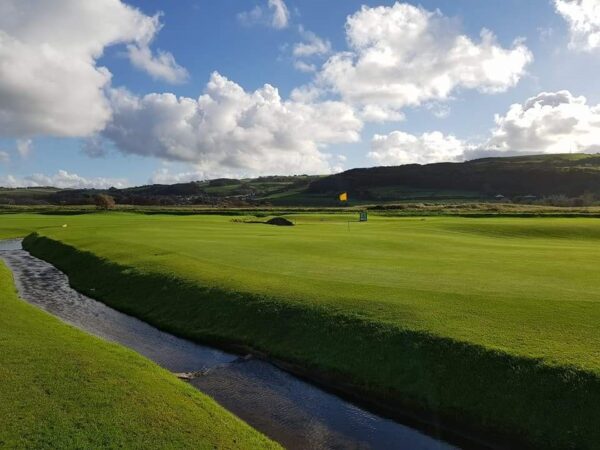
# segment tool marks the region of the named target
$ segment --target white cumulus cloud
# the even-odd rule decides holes
[[[149,184],[169,184],[184,183],[194,181],[199,181],[207,179],[206,173],[201,170],[195,171],[193,170],[181,172],[173,172],[166,168],[161,168],[153,173],[149,180]]]
[[[10,155],[8,152],[0,150],[0,164],[6,164],[10,162]]]
[[[122,152],[156,157],[164,160],[179,161],[195,164],[201,171],[213,174],[226,172],[246,175],[304,173],[322,173],[330,171],[329,158],[323,149],[329,144],[358,141],[362,123],[348,105],[334,101],[312,102],[282,99],[277,89],[269,84],[253,92],[246,92],[241,86],[214,72],[203,93],[198,99],[176,96],[170,93],[154,94],[138,97],[124,90],[113,90],[112,95],[113,118],[103,133],[104,137],[113,141]]]
[[[467,160],[492,156],[506,156],[532,154],[572,153],[600,153],[600,105],[589,105],[585,97],[575,96],[567,90],[554,92],[543,92],[520,103],[512,104],[506,113],[495,115],[495,126],[491,131],[489,136],[476,143],[469,143],[454,136],[435,131],[418,136],[400,131],[395,131],[387,135],[375,135],[371,143],[371,150],[368,156],[378,164],[389,165]]]
[[[556,10],[567,22],[569,26],[571,36],[570,47],[577,50],[586,51],[592,51],[600,48],[600,2],[597,0],[555,0],[555,6]]]
[[[10,175],[0,177],[0,186],[13,188],[20,187],[35,187],[50,186],[65,189],[76,189],[91,188],[106,189],[113,186],[119,188],[128,186],[127,180],[123,179],[116,179],[99,177],[87,178],[81,176],[64,170],[59,170],[56,174],[48,175],[38,173],[23,177],[17,177]]]
[[[331,53],[331,43],[327,40],[321,38],[311,31],[305,30],[303,26],[299,25],[298,30],[303,40],[300,42],[295,43],[292,49],[292,54],[294,61],[294,67],[301,72],[312,73],[317,73],[317,66],[313,61],[318,58],[323,58]]]
[[[279,29],[287,27],[289,20],[289,11],[284,1],[282,0],[268,0],[268,5],[272,12],[272,26]]]
[[[505,115],[495,115],[496,128],[492,131],[492,136],[484,146],[484,150],[506,153],[558,153],[581,152],[600,152],[600,105],[589,105],[585,97],[572,95],[568,90],[554,92],[543,92],[521,104],[512,104]]]
[[[502,92],[515,85],[525,73],[525,68],[532,59],[532,55],[522,41],[516,39],[511,48],[503,48],[489,30],[482,30],[480,40],[476,41],[460,33],[453,21],[445,17],[438,11],[433,12],[404,3],[396,3],[391,6],[365,7],[347,18],[346,33],[350,51],[333,54],[324,65],[318,79],[318,83],[336,92],[347,102],[373,110],[378,109],[376,114],[380,119],[388,113],[394,121],[400,108],[419,105],[425,102],[448,99],[454,90],[461,88],[474,89],[488,93]]]
[[[257,5],[251,10],[242,12],[237,15],[239,21],[244,24],[248,25],[259,24],[268,25],[276,29],[282,29],[288,26],[290,18],[290,14],[286,4],[283,0],[268,0],[267,6],[268,10],[266,10],[262,7]]]
[[[294,62],[294,67],[298,70],[302,72],[309,73],[314,73],[318,70],[315,64],[309,63],[299,60],[295,61]]]
[[[295,57],[308,57],[318,55],[326,55],[331,52],[331,43],[327,40],[321,38],[311,31],[305,30],[300,26],[299,31],[303,39],[303,41],[296,43],[293,48],[292,52]]]
[[[98,66],[97,61],[109,45],[129,44],[129,53],[133,63],[157,77],[174,82],[181,74],[181,68],[176,65],[171,55],[164,52],[153,57],[148,46],[160,28],[159,16],[150,17],[118,0],[57,0],[41,2],[37,0],[1,0],[0,5],[0,136],[21,137],[36,135],[85,136],[101,130],[112,114],[104,90],[110,85],[111,74],[107,68]]]
[[[371,143],[371,150],[367,156],[380,165],[396,165],[417,163],[422,164],[461,160],[467,145],[461,140],[451,135],[445,135],[438,131],[424,133],[420,135],[415,135],[400,131],[394,131],[386,135],[375,134]]]
[[[141,44],[130,44],[127,46],[129,59],[133,65],[149,74],[154,78],[159,80],[163,80],[173,84],[177,84],[185,82],[189,77],[187,70],[178,64],[175,60],[174,56],[169,52],[158,50],[157,55],[154,55],[146,42]]]

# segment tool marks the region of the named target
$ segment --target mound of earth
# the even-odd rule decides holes
[[[295,225],[289,220],[285,218],[281,217],[275,217],[271,219],[270,219],[265,222],[264,223],[272,225],[281,226],[291,226]]]

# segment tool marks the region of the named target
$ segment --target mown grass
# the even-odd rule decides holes
[[[541,448],[594,448],[600,440],[600,330],[600,282],[596,269],[600,260],[600,221],[595,219],[519,218],[374,218],[360,225],[341,215],[291,215],[297,226],[284,228],[235,222],[225,216],[144,216],[128,214],[107,214],[60,218],[69,228],[52,227],[45,216],[40,234],[50,239],[30,238],[26,244],[35,253],[50,260],[69,273],[73,285],[120,309],[178,334],[202,341],[245,344],[319,372],[372,397],[423,412]],[[35,217],[3,216],[0,230],[34,229]]]
[[[113,212],[123,212],[150,215],[205,215],[228,216],[261,215],[320,214],[330,215],[337,214],[357,214],[361,210],[368,210],[370,214],[388,217],[444,216],[453,217],[520,217],[524,218],[535,217],[571,218],[588,217],[600,218],[600,206],[555,206],[535,204],[480,202],[464,199],[444,199],[416,201],[402,201],[374,202],[350,200],[349,204],[332,206],[325,202],[319,203],[323,206],[307,206],[300,196],[296,198],[295,206],[247,206],[243,207],[221,206],[160,206],[116,205]],[[35,206],[8,205],[0,205],[0,215],[5,216],[16,213],[20,218],[27,217],[34,221],[40,215],[61,217],[70,215],[99,214],[97,207],[90,205],[58,206],[50,205]],[[330,195],[326,201],[331,201]]]
[[[18,299],[8,270],[0,261],[0,448],[63,449],[135,448],[139,449],[194,448],[202,449],[227,448],[279,448],[275,444],[223,409],[212,400],[136,353],[86,334]]]

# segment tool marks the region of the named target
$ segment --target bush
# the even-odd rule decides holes
[[[99,194],[94,197],[94,201],[97,208],[103,210],[107,210],[111,209],[115,207],[115,201],[113,197],[105,194]]]

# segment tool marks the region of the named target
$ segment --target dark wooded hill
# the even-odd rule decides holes
[[[587,193],[600,194],[600,155],[572,154],[561,154],[557,155],[545,155],[478,159],[460,163],[442,163],[422,165],[414,164],[349,170],[345,172],[316,180],[309,185],[307,193],[317,195],[346,191],[354,198],[378,200],[387,200],[396,197],[403,191],[407,193],[422,190],[441,193],[445,192],[451,196],[452,192],[466,196],[494,197],[499,194],[506,197],[531,196],[540,197],[558,195],[573,197]]]

